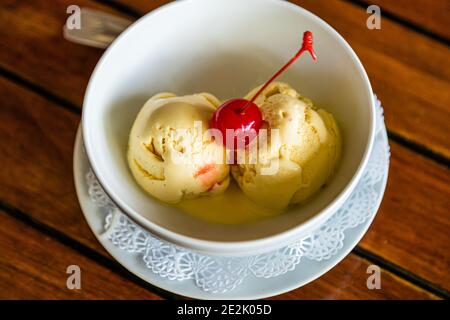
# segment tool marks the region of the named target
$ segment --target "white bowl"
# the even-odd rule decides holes
[[[374,139],[375,109],[371,86],[365,71],[356,55],[344,39],[324,21],[306,10],[287,2],[272,0],[186,0],[174,2],[151,12],[129,27],[105,52],[92,75],[86,93],[83,107],[82,128],[86,151],[93,170],[108,195],[129,217],[156,236],[187,248],[209,254],[234,256],[259,253],[275,249],[291,242],[317,227],[342,205],[355,187],[367,163]],[[304,30],[312,31],[319,62],[314,63],[306,56],[292,66],[279,80],[287,82],[318,104],[335,115],[342,131],[344,144],[343,154],[340,165],[331,182],[309,202],[279,216],[255,223],[240,225],[213,224],[195,218],[172,207],[159,204],[145,193],[135,182],[128,168],[126,157],[128,135],[136,114],[150,96],[162,91],[171,91],[181,95],[207,91],[223,99],[241,96],[265,80],[298,50]]]

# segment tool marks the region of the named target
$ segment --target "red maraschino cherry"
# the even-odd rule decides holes
[[[260,109],[254,102],[255,100],[267,87],[271,83],[294,62],[299,58],[304,51],[308,51],[311,55],[314,61],[318,61],[313,48],[313,34],[309,31],[304,32],[302,45],[299,51],[279,70],[261,87],[251,100],[247,100],[242,98],[228,100],[219,107],[214,113],[210,123],[210,127],[221,131],[223,138],[223,144],[229,149],[234,150],[240,145],[245,146],[257,135],[263,123],[262,115]],[[227,134],[227,129],[233,130],[233,140],[229,141]],[[239,144],[237,140],[239,136],[247,139]]]

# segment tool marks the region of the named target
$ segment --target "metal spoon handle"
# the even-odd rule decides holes
[[[63,28],[63,34],[65,39],[76,43],[99,48],[105,48],[109,46],[119,34],[127,28],[132,22],[126,19],[107,13],[87,8],[81,8],[80,13],[81,28],[75,28],[71,29],[65,24]]]

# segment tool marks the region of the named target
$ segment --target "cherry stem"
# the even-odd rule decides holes
[[[313,48],[312,35],[313,34],[309,31],[304,32],[302,45],[299,51],[279,70],[264,84],[252,98],[252,99],[245,104],[240,110],[240,114],[244,114],[246,109],[248,108],[250,104],[254,102],[257,97],[283,72],[293,63],[301,56],[304,51],[309,51],[314,61],[317,61],[317,58]]]

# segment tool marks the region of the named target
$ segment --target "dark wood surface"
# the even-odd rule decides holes
[[[174,296],[141,282],[115,263],[96,240],[82,216],[73,187],[72,168],[73,143],[80,116],[82,100],[89,76],[103,51],[70,43],[63,39],[61,29],[67,16],[65,8],[74,2],[68,0],[46,1],[19,1],[5,0],[0,3],[0,93],[2,98],[0,132],[0,211],[0,235],[2,239],[0,261],[0,298],[141,298],[145,299],[170,298]],[[383,102],[386,120],[391,139],[391,164],[387,190],[380,210],[371,228],[355,250],[326,275],[301,288],[274,298],[279,299],[396,299],[449,298],[450,277],[447,273],[450,263],[449,237],[450,217],[450,177],[449,162],[450,86],[449,47],[441,38],[447,36],[436,31],[436,23],[412,14],[399,13],[389,0],[375,1],[394,18],[382,17],[382,30],[365,29],[367,14],[361,2],[333,0],[294,1],[320,16],[335,28],[347,39],[361,59],[368,73],[375,91]],[[96,8],[134,19],[161,5],[165,1],[117,1],[113,3],[84,0],[75,2],[81,6]],[[83,262],[83,273],[91,284],[77,293],[65,288],[65,269],[74,260]],[[367,267],[375,263],[382,268],[382,290],[366,289]],[[429,1],[427,10],[439,10],[441,1]],[[423,30],[403,23],[404,19],[423,26]],[[13,285],[12,281],[20,282],[14,290],[5,290]],[[420,7],[422,1],[408,1]],[[23,248],[24,254],[18,254],[17,247]]]
[[[45,235],[28,225],[0,210],[0,249],[2,253],[0,257],[0,299],[132,299],[161,299],[158,295],[135,283],[71,248],[50,237]],[[66,283],[68,274],[66,273],[67,267],[74,264],[79,265],[81,272],[81,290],[69,290]]]
[[[413,1],[409,0],[370,0],[372,1],[363,0],[363,3],[375,4],[383,8],[384,11],[413,25],[419,26],[427,31],[435,34],[447,40],[450,40],[450,29],[448,26],[450,10],[450,1],[446,0],[417,0]]]

